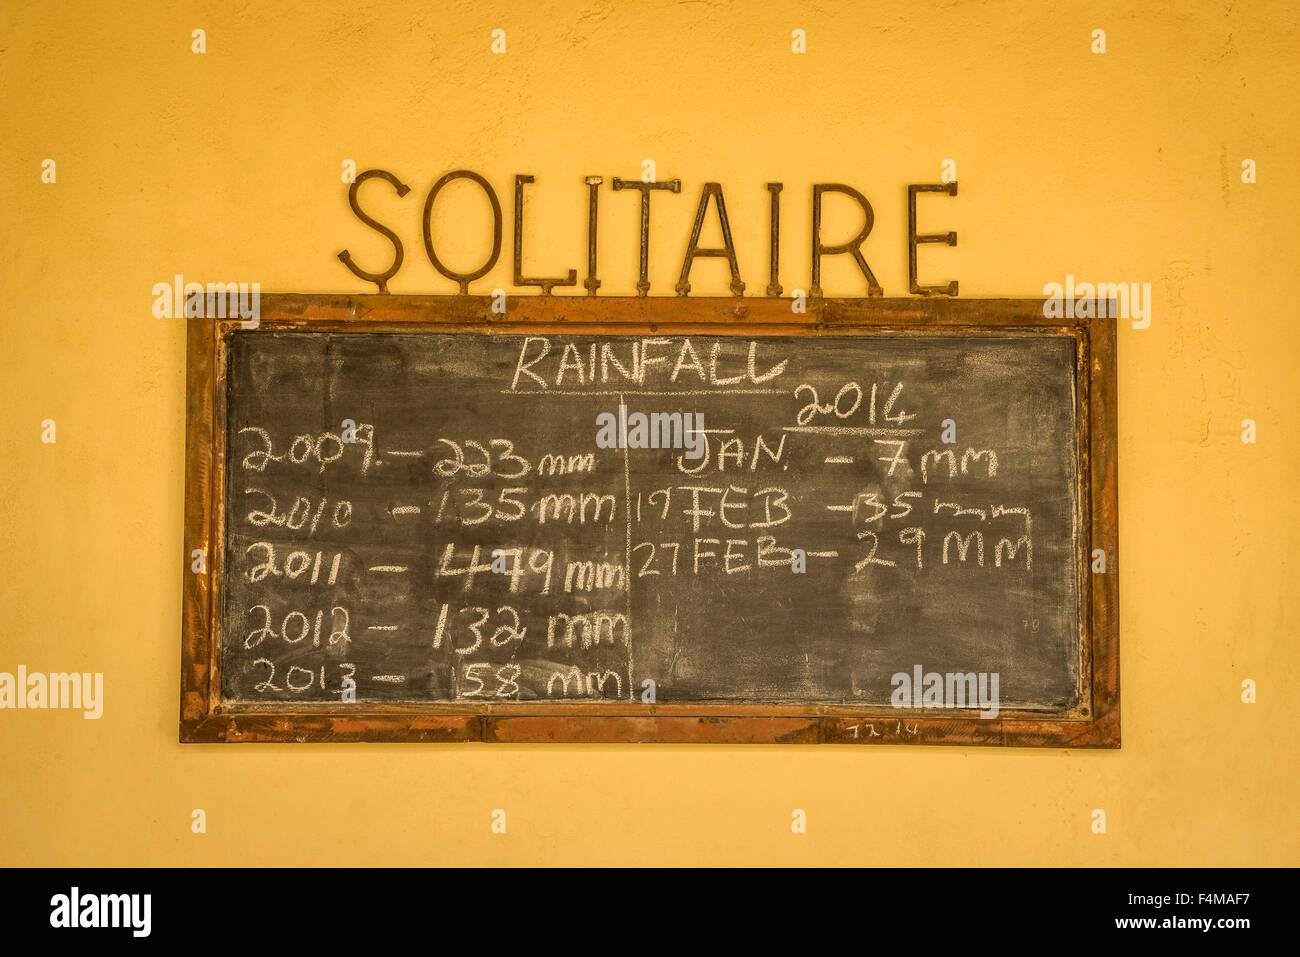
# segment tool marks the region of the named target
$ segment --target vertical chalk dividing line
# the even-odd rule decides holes
[[[623,456],[625,491],[625,525],[626,529],[625,550],[625,566],[627,578],[626,608],[627,612],[628,674],[629,688],[629,702],[635,702],[635,691],[633,679],[633,629],[632,606],[632,570],[631,559],[632,535],[629,449],[624,441]],[[624,397],[621,392],[618,397],[620,406],[624,405]]]

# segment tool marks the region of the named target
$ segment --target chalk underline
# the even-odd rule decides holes
[[[789,389],[717,389],[654,391],[638,390],[547,390],[525,391],[502,389],[499,394],[533,397],[545,396],[669,396],[718,395],[790,395]]]

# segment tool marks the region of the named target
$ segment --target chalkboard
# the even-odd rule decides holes
[[[492,740],[819,740],[1118,745],[1117,687],[1103,722],[1095,711],[1099,677],[1110,695],[1112,648],[1097,647],[1095,578],[1114,579],[1114,518],[1109,519],[1110,568],[1094,576],[1093,440],[1098,352],[1084,328],[966,322],[900,324],[822,312],[816,325],[748,322],[721,320],[674,327],[673,301],[621,303],[627,319],[656,308],[659,324],[618,325],[618,300],[598,300],[604,323],[566,322],[564,299],[538,296],[539,316],[486,326],[449,322],[470,296],[443,307],[394,299],[397,316],[340,320],[336,306],[291,301],[256,329],[213,322],[211,526],[205,717],[182,728],[191,740],[469,739]]]

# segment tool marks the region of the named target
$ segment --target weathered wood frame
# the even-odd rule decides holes
[[[993,336],[1011,334],[1065,335],[1075,338],[1080,538],[1078,560],[1080,607],[1080,707],[1067,715],[1006,711],[989,721],[970,710],[923,713],[843,706],[742,706],[609,703],[409,704],[314,704],[229,707],[220,700],[220,594],[224,571],[225,365],[227,339],[240,320],[189,319],[188,334],[180,741],[186,742],[312,742],[391,741],[951,744],[1032,747],[1119,748],[1119,707],[1116,321],[1112,319],[1045,319],[1040,299],[884,298],[810,301],[806,314],[794,314],[787,299],[536,296],[510,298],[507,316],[493,315],[489,297],[276,294],[260,297],[261,330],[380,332],[433,330],[493,333],[808,335],[880,334]],[[1107,552],[1106,574],[1090,574],[1092,550]],[[206,551],[208,574],[191,572],[193,549]]]

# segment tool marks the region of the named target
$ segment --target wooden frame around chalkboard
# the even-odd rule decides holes
[[[729,705],[594,703],[271,705],[228,707],[220,699],[219,599],[224,568],[225,488],[224,367],[226,340],[240,320],[188,318],[181,700],[181,742],[328,742],[391,741],[951,744],[1032,747],[1119,748],[1119,712],[1116,319],[1045,319],[1042,299],[885,298],[811,301],[805,314],[795,314],[783,299],[532,296],[509,299],[508,318],[492,314],[490,297],[273,294],[260,297],[261,328],[302,331],[407,331],[645,333],[812,336],[872,332],[985,336],[1017,331],[1071,336],[1077,341],[1076,408],[1079,495],[1080,707],[1066,715],[1006,711],[988,721],[972,711],[948,711],[940,715],[845,706]],[[1090,574],[1092,550],[1105,549],[1106,573]],[[207,573],[191,571],[197,548],[207,555]]]

